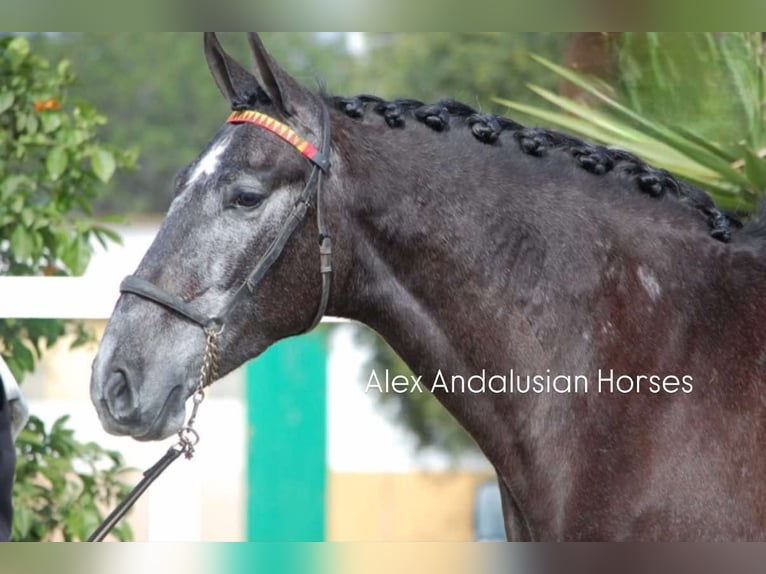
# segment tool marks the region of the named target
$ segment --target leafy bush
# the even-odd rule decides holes
[[[132,166],[136,160],[135,150],[123,151],[99,142],[98,130],[107,120],[85,101],[67,101],[67,89],[75,79],[66,60],[53,67],[44,59],[33,54],[26,36],[0,37],[0,274],[57,276],[82,274],[92,255],[92,237],[105,245],[110,241],[119,241],[119,237],[92,216],[91,203],[117,169]],[[119,454],[104,450],[94,443],[80,444],[66,427],[67,417],[60,418],[47,432],[41,420],[33,417],[17,441],[18,460],[14,493],[16,513],[13,539],[29,541],[53,539],[82,540],[102,518],[102,509],[111,506],[128,488],[120,479],[125,470]],[[74,333],[76,345],[90,338],[82,324],[68,324],[60,320],[0,320],[0,352],[19,381],[32,370],[45,349],[67,334]],[[125,526],[115,534],[122,539],[130,538],[130,530]]]
[[[121,480],[127,472],[121,456],[118,452],[104,450],[94,443],[83,444],[76,440],[71,429],[65,428],[69,416],[63,416],[56,421],[47,432],[39,418],[32,417],[17,442],[19,460],[14,485],[15,512],[14,517],[14,539],[28,541],[59,539],[67,541],[86,540],[103,519],[102,512],[105,506],[112,507],[129,493],[130,486]],[[115,537],[121,540],[131,540],[132,534],[129,525],[124,522],[113,531]]]

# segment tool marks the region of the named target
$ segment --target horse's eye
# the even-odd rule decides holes
[[[237,193],[234,200],[234,204],[239,207],[251,209],[256,207],[263,201],[263,196],[255,192],[242,190]]]

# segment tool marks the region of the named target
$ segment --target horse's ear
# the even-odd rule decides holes
[[[255,72],[257,80],[274,104],[286,115],[293,115],[298,108],[306,105],[314,99],[312,94],[288,73],[281,66],[266,50],[259,36],[255,33],[249,33],[248,38],[255,64]]]
[[[204,49],[208,65],[215,81],[220,91],[229,101],[234,106],[249,99],[253,95],[261,92],[256,78],[225,51],[222,47],[215,33],[211,32],[204,32]]]

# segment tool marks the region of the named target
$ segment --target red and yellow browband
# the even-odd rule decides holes
[[[227,123],[237,124],[242,123],[249,123],[263,128],[273,133],[281,138],[297,149],[300,153],[310,161],[322,169],[326,169],[327,161],[323,154],[313,145],[306,140],[300,137],[287,125],[263,113],[251,110],[244,111],[236,111],[231,114],[227,120]]]

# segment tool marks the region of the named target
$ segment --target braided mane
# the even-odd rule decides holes
[[[467,104],[447,99],[430,105],[416,99],[400,99],[389,101],[370,95],[360,95],[350,98],[332,96],[328,98],[330,104],[351,118],[360,119],[369,111],[381,115],[390,128],[404,128],[406,118],[410,117],[439,133],[449,129],[451,118],[462,119],[478,141],[490,145],[495,144],[503,131],[511,132],[521,151],[532,156],[543,157],[549,149],[560,149],[566,151],[581,168],[595,175],[600,176],[614,171],[628,176],[636,182],[638,190],[655,198],[670,196],[691,207],[704,218],[710,228],[710,235],[721,242],[730,242],[733,227],[742,227],[741,222],[737,218],[718,209],[710,195],[704,191],[676,178],[668,171],[651,166],[635,155],[622,150],[588,143],[576,137],[553,130],[540,128],[529,128],[505,117],[481,113]]]

